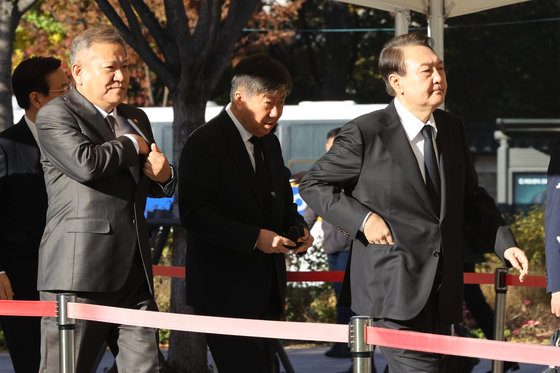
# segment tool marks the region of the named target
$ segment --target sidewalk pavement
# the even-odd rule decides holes
[[[286,351],[293,367],[296,373],[337,373],[344,372],[351,366],[351,360],[325,357],[324,353],[329,347],[325,346],[323,347],[299,348],[287,348]],[[0,373],[14,373],[14,372],[8,352],[0,352]],[[542,365],[520,364],[520,369],[513,373],[542,373],[549,367]],[[111,353],[107,351],[96,373],[104,373],[111,367],[113,360]],[[491,360],[482,360],[475,367],[472,372],[475,373],[485,373],[492,370]],[[374,355],[374,363],[378,373],[382,373],[385,366],[385,360],[377,348]],[[168,351],[163,351],[166,356]]]

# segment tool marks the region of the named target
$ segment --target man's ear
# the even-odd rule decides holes
[[[72,65],[71,70],[72,76],[74,79],[76,85],[82,85],[83,81],[82,78],[82,74],[83,68],[82,70],[82,65],[78,63]]]
[[[389,75],[388,79],[389,83],[393,89],[396,94],[402,94],[403,92],[400,79],[401,78],[398,74],[394,73],[393,73]]]
[[[30,105],[39,110],[43,104],[41,98],[41,94],[38,92],[34,91],[29,94]]]

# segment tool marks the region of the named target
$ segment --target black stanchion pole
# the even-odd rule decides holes
[[[373,346],[366,343],[366,334],[365,330],[366,326],[372,326],[373,322],[373,318],[366,316],[355,316],[350,319],[349,338],[349,345],[352,353],[353,363],[353,373],[370,373],[372,368],[372,362],[371,355],[373,350]]]
[[[67,302],[75,302],[75,295],[70,293],[62,293],[57,295],[57,299],[58,317],[57,321],[59,332],[59,344],[60,366],[60,373],[75,373],[74,343],[74,338],[75,320],[67,317]]]
[[[508,273],[508,268],[496,268],[495,273],[495,301],[494,324],[494,339],[498,341],[505,341],[505,332],[506,310],[506,298],[507,292],[506,277]],[[492,364],[492,373],[503,373],[504,363],[503,361],[494,360]]]

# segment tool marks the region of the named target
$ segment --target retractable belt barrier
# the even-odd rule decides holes
[[[308,272],[287,272],[287,282],[342,282],[344,275],[344,271],[310,271]],[[519,282],[518,276],[512,275],[506,275],[506,285],[513,286],[538,287],[546,287],[546,276],[527,276],[525,281],[522,283]],[[185,278],[185,267],[153,265],[153,274],[156,276],[174,277]],[[464,273],[464,284],[494,284],[494,273]]]
[[[502,361],[514,361],[523,363],[560,366],[560,357],[557,347],[550,346],[496,341],[385,329],[372,327],[371,317],[358,316],[352,319],[350,325],[253,320],[167,313],[137,310],[87,304],[73,303],[73,294],[60,294],[57,298],[58,302],[28,301],[0,301],[0,315],[13,316],[43,316],[58,317],[61,347],[61,372],[73,373],[73,324],[75,319],[193,332],[282,339],[327,342],[349,342],[354,360],[354,373],[368,372],[371,365],[370,357],[373,345],[494,360],[493,372],[499,371]],[[498,268],[495,274],[464,273],[464,284],[494,284],[498,303],[498,296],[505,298],[508,285],[521,286],[546,287],[546,279],[542,276],[529,276],[524,283],[520,283],[517,276],[507,275],[507,268]],[[344,271],[336,272],[288,272],[288,281],[342,281]],[[154,266],[154,275],[177,277],[185,277],[184,267]],[[495,328],[498,332],[504,323],[505,310],[496,310]]]

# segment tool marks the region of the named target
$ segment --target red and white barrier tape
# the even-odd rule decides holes
[[[551,346],[505,342],[459,337],[455,337],[407,331],[401,331],[371,327],[366,327],[366,343],[398,348],[454,355],[473,357],[503,361],[512,361],[531,364],[560,366],[560,355],[558,347]]]
[[[348,326],[333,324],[267,321],[165,313],[135,310],[87,304],[68,303],[68,317],[86,320],[195,332],[295,340],[330,342],[348,342]],[[532,364],[560,366],[560,355],[557,347],[485,340],[469,338],[444,336],[424,333],[391,330],[372,327],[366,327],[366,343],[391,347],[504,361],[513,361]],[[0,301],[0,315],[56,316],[56,302],[15,301]]]

